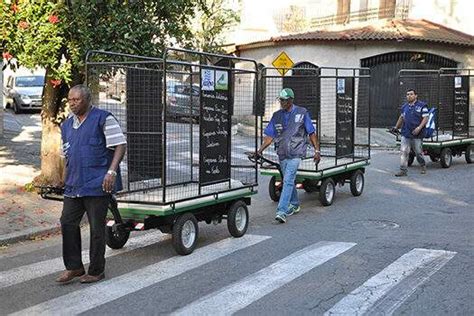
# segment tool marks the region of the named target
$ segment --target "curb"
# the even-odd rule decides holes
[[[31,239],[35,237],[47,234],[56,233],[61,231],[61,227],[57,226],[52,226],[45,228],[31,228],[20,231],[13,232],[8,234],[0,235],[0,246],[9,245],[7,244],[17,243],[17,242]]]

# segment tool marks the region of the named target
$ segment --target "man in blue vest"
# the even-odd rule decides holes
[[[278,205],[275,219],[281,223],[285,223],[288,216],[300,212],[300,207],[295,184],[296,176],[299,165],[301,161],[306,155],[306,151],[308,143],[308,137],[315,150],[315,154],[314,158],[315,162],[319,162],[320,158],[320,148],[318,139],[308,111],[304,108],[293,104],[294,96],[293,90],[289,88],[283,88],[279,94],[279,98],[281,109],[275,112],[264,131],[264,135],[263,143],[257,152],[260,156],[264,150],[273,142],[275,142],[275,147],[278,155],[283,176],[283,186]]]
[[[126,148],[125,138],[117,121],[110,113],[92,106],[90,89],[83,85],[78,85],[71,88],[68,95],[68,101],[72,114],[61,126],[62,146],[62,153],[65,158],[64,187],[64,202],[62,214],[60,219],[63,239],[63,257],[66,270],[55,280],[59,283],[67,283],[79,276],[81,283],[90,283],[98,281],[104,278],[105,261],[105,221],[108,207],[112,194],[122,189],[119,164],[124,155]],[[90,227],[90,266],[86,275],[81,256],[81,239],[79,223],[86,212]]]
[[[397,131],[401,126],[401,156],[400,171],[394,175],[398,177],[407,176],[408,168],[408,162],[410,151],[414,152],[417,160],[421,167],[421,173],[426,174],[426,164],[422,154],[422,148],[423,130],[428,120],[429,112],[426,103],[418,100],[416,91],[413,88],[406,91],[406,98],[407,102],[402,105],[401,114],[394,128]]]

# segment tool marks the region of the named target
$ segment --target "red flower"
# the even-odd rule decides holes
[[[55,24],[59,22],[59,20],[58,16],[54,15],[50,15],[52,16],[49,16],[48,20],[51,24]]]
[[[59,79],[51,79],[50,82],[52,84],[53,88],[54,88],[58,87],[61,83],[62,81]]]
[[[29,27],[29,23],[25,21],[20,21],[18,27],[19,25],[19,28],[23,29],[27,29]]]
[[[7,60],[9,60],[14,57],[7,51],[2,53],[2,57]]]
[[[14,3],[13,5],[12,3],[11,10],[14,12],[12,13],[16,13],[20,10],[19,9],[16,3]]]

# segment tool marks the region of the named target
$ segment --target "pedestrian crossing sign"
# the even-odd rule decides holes
[[[278,56],[272,63],[272,64],[283,77],[288,71],[294,64],[294,63],[288,55],[283,51]]]

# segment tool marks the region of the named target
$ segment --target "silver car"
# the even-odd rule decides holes
[[[30,109],[36,109],[40,110],[42,105],[42,95],[44,83],[44,76],[40,75],[20,75],[16,76],[11,76],[7,79],[6,86],[4,90],[4,93],[6,101],[6,107],[12,107],[15,113],[19,113],[23,110]]]

